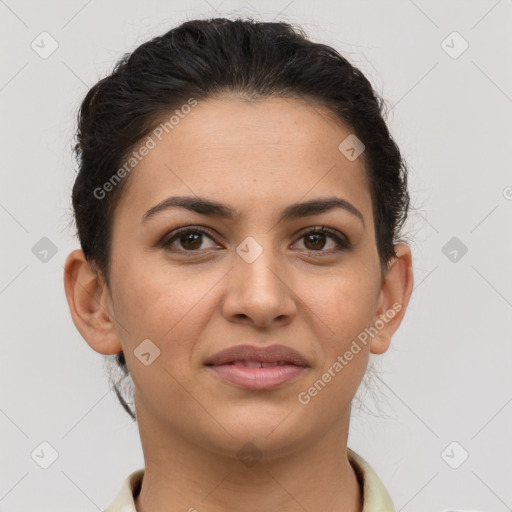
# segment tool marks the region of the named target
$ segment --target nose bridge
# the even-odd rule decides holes
[[[236,247],[237,259],[235,265],[240,276],[244,281],[254,289],[259,288],[263,289],[276,288],[271,291],[278,292],[282,285],[279,276],[281,267],[279,256],[272,242],[271,235],[267,234],[265,235],[248,236]]]
[[[231,284],[225,304],[225,314],[233,318],[242,316],[251,318],[254,322],[260,325],[267,324],[276,318],[291,318],[294,308],[289,286],[286,285],[286,280],[280,255],[273,242],[270,234],[248,236],[237,246],[233,269],[231,273]]]

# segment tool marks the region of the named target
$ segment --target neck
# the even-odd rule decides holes
[[[222,455],[209,450],[176,433],[165,430],[155,422],[143,424],[139,421],[139,425],[145,460],[145,471],[141,490],[135,501],[137,512],[162,512],[170,510],[181,510],[191,512],[222,512],[244,510],[248,512],[272,511],[289,512],[300,510],[311,512],[363,512],[362,492],[356,474],[347,457],[347,443],[348,421],[344,430],[333,428],[315,440],[302,445],[284,455],[268,459],[242,460],[236,456]]]

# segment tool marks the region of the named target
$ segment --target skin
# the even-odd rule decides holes
[[[135,402],[145,460],[145,474],[141,493],[136,500],[137,512],[198,509],[202,512],[240,510],[255,511],[362,511],[361,491],[346,453],[351,401],[365,374],[369,353],[385,353],[406,311],[413,285],[411,250],[404,242],[397,245],[398,258],[393,259],[382,277],[376,245],[371,199],[362,156],[351,162],[337,148],[352,131],[321,107],[296,99],[268,99],[250,102],[231,95],[202,101],[133,169],[114,216],[110,286],[87,263],[81,250],[74,250],[66,260],[64,278],[66,295],[75,326],[96,352],[111,355],[123,351],[134,383]],[[268,345],[276,343],[291,347],[303,354],[310,366],[299,379],[271,391],[250,391],[225,382],[203,364],[218,351],[240,344]],[[401,309],[306,406],[297,401],[298,393],[308,390],[365,329],[399,302]],[[179,208],[168,209],[142,224],[143,214],[166,197],[175,196],[202,196],[221,202],[240,212],[234,220],[218,219]],[[293,220],[277,222],[282,209],[292,203],[334,196],[347,200],[361,212],[365,223],[344,209],[336,209]],[[183,226],[205,226],[216,234],[191,243],[179,238],[166,248],[158,245],[164,236]],[[316,242],[298,231],[324,225],[349,238],[352,248],[338,250],[330,234]],[[264,250],[254,262],[248,263],[237,254],[236,247],[250,235]],[[160,356],[145,367],[133,352],[144,339],[150,339],[160,350]],[[245,464],[236,453],[250,441],[261,456],[254,465]]]

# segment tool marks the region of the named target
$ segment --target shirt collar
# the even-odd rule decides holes
[[[386,489],[376,473],[368,463],[359,455],[348,447],[347,450],[348,458],[359,480],[363,487],[363,512],[396,512],[394,505]],[[128,475],[114,499],[104,512],[136,512],[134,497],[140,490],[145,469],[143,468],[135,471]]]
[[[347,448],[348,458],[363,486],[363,508],[362,512],[396,512],[394,505],[389,494],[377,474],[365,459],[349,448]]]

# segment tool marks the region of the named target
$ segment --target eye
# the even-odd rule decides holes
[[[310,252],[317,252],[331,254],[340,250],[347,250],[352,246],[346,237],[340,235],[335,231],[324,226],[309,229],[301,234],[300,239],[304,240],[305,249]],[[323,250],[326,245],[326,241],[330,238],[334,242],[329,250]]]
[[[217,247],[214,239],[215,233],[207,228],[201,228],[192,226],[188,226],[172,232],[161,241],[160,245],[170,251],[187,253],[197,252]],[[351,244],[347,238],[343,235],[340,236],[337,231],[322,226],[320,227],[310,228],[300,234],[299,240],[303,239],[304,249],[311,253],[323,253],[327,255],[343,250],[347,250],[351,248]],[[204,247],[205,236],[211,243],[210,247]],[[324,250],[329,238],[331,241],[331,246],[328,250]]]
[[[196,252],[200,249],[205,249],[214,248],[215,244],[213,239],[214,233],[205,228],[186,227],[177,230],[171,233],[171,237],[165,237],[161,243],[161,246],[173,250],[185,252]],[[203,242],[203,237],[206,237],[214,243],[211,247],[201,247]],[[181,247],[180,249],[173,246],[176,241]]]

